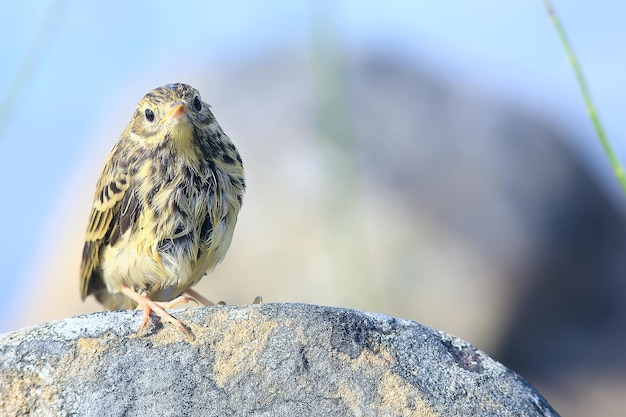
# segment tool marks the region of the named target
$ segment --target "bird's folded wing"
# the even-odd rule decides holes
[[[92,208],[86,233],[80,272],[80,291],[83,299],[90,293],[89,289],[94,272],[100,261],[99,256],[102,245],[114,243],[125,231],[131,227],[137,210],[137,202],[130,184],[130,180],[128,172],[128,164],[115,158],[111,154],[97,185]],[[111,160],[117,160],[118,164],[112,164]]]

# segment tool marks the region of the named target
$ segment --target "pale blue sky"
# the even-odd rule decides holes
[[[450,76],[463,79],[557,118],[589,142],[578,144],[597,169],[609,189],[616,190],[608,168],[592,135],[575,81],[540,1],[521,0],[389,1],[315,1],[271,0],[267,1],[193,2],[74,2],[69,4],[58,33],[52,32],[45,52],[11,110],[9,119],[0,133],[0,228],[3,234],[0,243],[0,301],[11,296],[21,277],[58,192],[86,146],[100,118],[125,113],[129,115],[136,102],[148,89],[166,82],[185,80],[187,75],[197,73],[197,68],[236,62],[282,48],[302,48],[310,44],[312,14],[326,9],[337,25],[344,44],[362,49],[371,45],[415,58],[430,59],[429,65]],[[598,108],[622,159],[626,159],[626,48],[626,2],[602,0],[594,2],[554,1],[582,63]],[[5,2],[0,19],[2,62],[0,66],[0,99],[4,100],[46,19],[53,15],[51,1]],[[120,97],[120,89],[125,89],[124,97],[134,97],[121,109],[111,110],[111,102]]]

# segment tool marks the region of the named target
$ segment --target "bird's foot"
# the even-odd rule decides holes
[[[193,301],[199,304],[207,306],[223,305],[227,305],[226,302],[222,301],[215,303],[208,299],[203,296],[196,291],[190,288],[189,288],[184,291],[189,297],[181,296],[169,302],[170,303],[176,303],[172,305],[174,305],[183,302]],[[258,296],[253,300],[252,304],[263,304],[263,296]],[[164,308],[170,308],[170,306],[164,306]]]
[[[167,312],[163,307],[167,308],[184,301],[183,299],[188,297],[179,297],[169,302],[155,302],[145,295],[137,292],[133,289],[127,286],[123,286],[121,292],[136,302],[143,311],[143,316],[142,323],[139,329],[139,334],[146,328],[151,311],[153,311],[165,321],[175,326],[179,330],[193,340],[194,337],[190,330],[179,321]]]
[[[163,308],[164,309],[168,309],[173,308],[179,304],[184,303],[194,302],[198,302],[199,301],[195,299],[192,297],[188,297],[182,295],[170,301],[163,302],[159,302],[155,301],[154,303]]]
[[[202,304],[206,306],[214,306],[215,304],[210,300],[206,298],[200,294],[196,291],[190,288],[187,288],[184,292],[188,294],[190,299],[193,301],[197,302],[198,304]]]

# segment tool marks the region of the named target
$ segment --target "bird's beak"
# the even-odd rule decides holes
[[[161,120],[161,124],[168,120],[177,118],[187,114],[189,112],[188,111],[185,104],[180,102],[178,102],[173,104],[171,109]]]

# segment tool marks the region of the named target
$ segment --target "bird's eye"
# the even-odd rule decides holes
[[[195,108],[197,111],[201,111],[202,107],[202,103],[197,95],[194,99],[193,104]]]
[[[145,116],[148,122],[153,122],[155,116],[152,110],[148,108],[146,109],[145,110]]]

